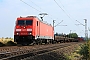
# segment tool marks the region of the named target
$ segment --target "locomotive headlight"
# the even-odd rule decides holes
[[[21,31],[21,29],[16,29],[16,31]]]
[[[31,35],[33,33],[29,32],[28,34]]]
[[[32,31],[32,29],[27,29],[27,31]]]
[[[33,33],[28,33],[31,35]]]
[[[15,33],[18,35],[19,35],[19,33]]]

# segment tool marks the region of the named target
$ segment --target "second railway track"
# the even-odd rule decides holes
[[[1,51],[0,55],[0,59],[3,60],[21,60],[22,58],[22,60],[28,57],[33,57],[39,55],[40,55],[51,52],[52,51],[66,47],[71,46],[77,44],[81,44],[79,43],[73,42],[75,43],[69,43],[55,44],[45,45],[31,46],[27,46],[17,47],[13,47],[9,48],[8,46],[8,48],[4,48],[0,49],[1,50],[0,53]]]

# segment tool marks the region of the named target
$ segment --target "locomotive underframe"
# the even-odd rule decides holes
[[[31,35],[26,36],[28,35],[19,35],[21,36],[17,35],[14,35],[14,41],[18,43],[16,44],[22,44],[23,45],[27,44],[27,45],[33,42],[33,41],[35,37]]]
[[[19,35],[21,36],[17,35],[14,35],[14,41],[18,43],[16,44],[28,45],[33,43],[34,44],[42,44],[42,43],[46,44],[53,43],[53,39],[41,39],[39,38],[35,39],[35,36],[31,35],[26,36],[28,35]]]

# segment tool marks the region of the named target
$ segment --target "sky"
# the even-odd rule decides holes
[[[89,24],[90,22],[90,0],[0,0],[0,37],[14,37],[14,31],[16,18],[22,16],[29,16],[33,15],[38,17],[39,18],[40,18],[39,14],[42,13],[46,13],[49,15],[44,16],[44,21],[46,21],[51,24],[53,23],[53,20],[55,20],[55,25],[57,25],[55,28],[55,34],[56,32],[58,33],[62,33],[69,34],[71,30],[71,33],[77,33],[79,37],[80,36],[83,36],[84,38],[85,34],[85,26],[83,26],[85,24],[84,18],[85,19],[87,19],[87,27],[89,27],[90,28]],[[28,4],[23,3],[22,1],[26,2]],[[88,30],[88,36],[90,36],[89,33],[90,33]],[[78,20],[80,23],[77,22]],[[56,24],[60,23],[59,25]],[[81,22],[83,25],[80,24]],[[56,3],[57,1],[58,5]],[[64,20],[63,21],[63,22],[60,21]],[[81,25],[76,25],[79,24]],[[68,25],[66,26],[63,25]]]

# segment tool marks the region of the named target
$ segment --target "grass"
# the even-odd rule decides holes
[[[0,42],[4,44],[5,44],[9,41],[15,42],[14,41],[14,39],[12,38],[0,38]]]
[[[81,46],[76,47],[76,50],[69,55],[65,54],[68,59],[66,60],[76,60],[80,58],[81,56],[79,53],[79,52],[81,48]]]
[[[8,37],[4,38],[0,38],[0,47],[5,46],[16,46],[16,43],[14,43],[14,39],[13,38],[9,38]]]

